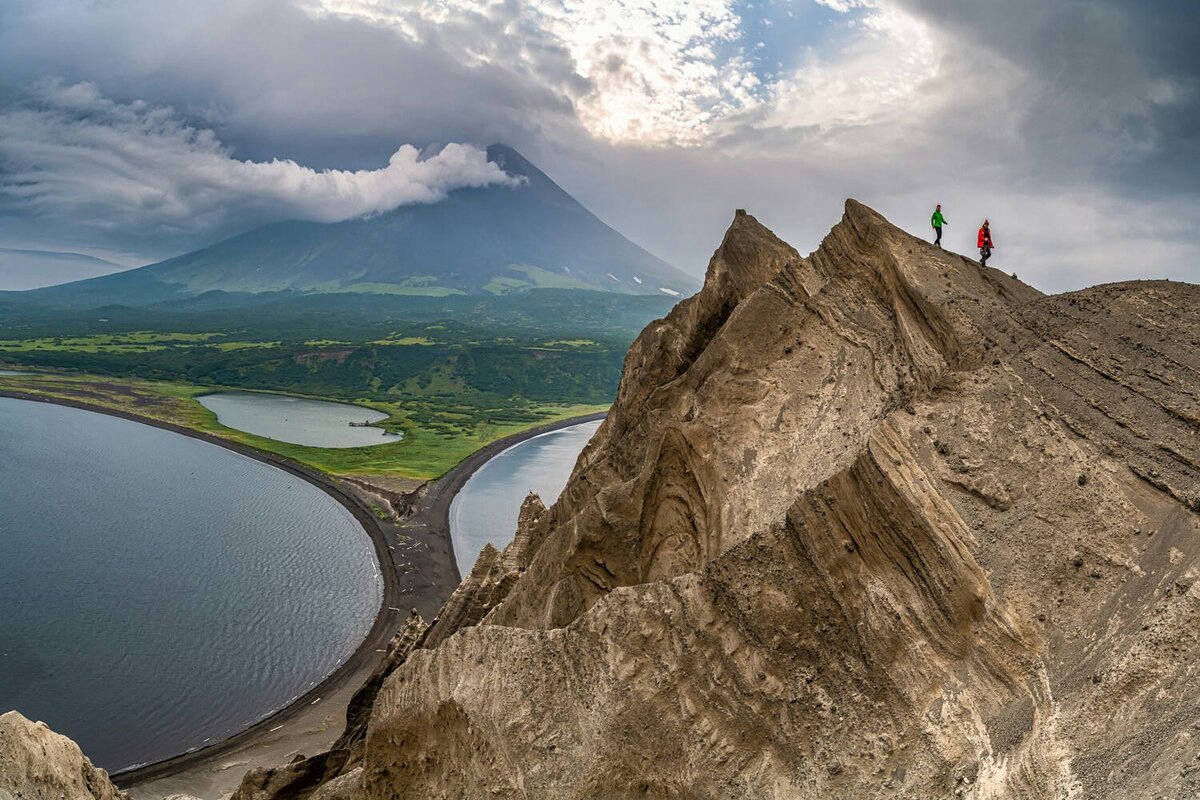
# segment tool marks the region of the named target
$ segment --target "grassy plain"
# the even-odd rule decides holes
[[[356,448],[325,449],[285,443],[229,428],[219,423],[215,414],[196,401],[197,396],[214,392],[222,387],[77,374],[36,373],[25,375],[0,375],[0,389],[103,407],[185,427],[267,451],[335,475],[392,475],[425,480],[442,474],[467,455],[497,439],[541,424],[603,410],[605,405],[539,403],[523,408],[522,413],[514,416],[512,408],[496,407],[493,418],[478,420],[479,408],[455,409],[452,405],[424,406],[417,415],[399,403],[359,400],[358,404],[389,414],[379,426],[404,433],[405,439],[397,443]],[[421,423],[422,416],[435,424]]]
[[[179,307],[132,308],[113,305],[91,310],[70,310],[0,302],[0,366],[38,374],[0,377],[0,388],[97,405],[165,421],[253,446],[335,474],[387,474],[419,479],[439,475],[470,453],[495,439],[545,423],[604,409],[615,395],[628,345],[645,324],[671,307],[670,299],[550,289],[516,295],[426,298],[362,294],[239,298],[232,296],[196,298]],[[405,433],[403,442],[352,449],[321,449],[283,443],[226,428],[194,399],[203,393],[230,390],[271,392],[360,404],[389,414],[380,427]]]

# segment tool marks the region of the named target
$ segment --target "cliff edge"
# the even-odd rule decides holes
[[[115,787],[104,770],[94,767],[73,741],[50,730],[44,723],[30,721],[14,710],[0,715],[0,797],[28,800],[128,800],[128,796]]]
[[[1011,277],[918,241],[852,200],[842,220],[807,258],[740,211],[710,263],[703,290],[648,327],[630,350],[617,401],[552,509],[527,501],[516,539],[504,554],[486,551],[441,618],[394,659],[357,741],[347,741],[343,766],[316,793],[374,800],[408,797],[1191,797],[1200,785],[1195,762],[1200,608],[1194,591],[1200,508],[1200,289],[1168,281],[1121,284],[1048,298]]]

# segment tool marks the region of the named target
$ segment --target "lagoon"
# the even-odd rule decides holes
[[[217,414],[219,422],[227,427],[278,441],[323,448],[346,448],[378,445],[401,441],[401,434],[390,434],[377,427],[352,427],[349,423],[378,422],[387,418],[387,414],[361,406],[275,394],[244,392],[225,392],[199,396],[197,402]]]
[[[580,454],[602,422],[595,420],[544,433],[521,442],[505,450],[487,462],[471,476],[453,500],[450,511],[450,527],[455,556],[460,573],[465,576],[471,569],[484,545],[490,542],[500,550],[513,539],[522,502],[530,491],[536,492],[548,508],[556,500],[563,489]]]
[[[76,740],[96,763],[112,771],[159,760],[229,737],[289,702],[326,677],[355,651],[370,629],[382,601],[382,578],[368,534],[344,506],[311,484],[288,473],[207,442],[111,416],[42,403],[0,398],[0,675],[0,712],[15,709]]]

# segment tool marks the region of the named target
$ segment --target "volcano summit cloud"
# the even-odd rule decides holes
[[[237,159],[211,130],[188,125],[172,108],[140,102],[118,103],[103,96],[91,83],[40,82],[21,105],[0,110],[0,160],[5,166],[0,192],[35,216],[68,219],[79,225],[103,229],[136,225],[166,231],[201,231],[232,215],[259,219],[298,219],[332,222],[384,211],[408,204],[438,202],[454,189],[516,183],[475,146],[451,143],[425,158],[417,148],[406,144],[395,151],[384,168],[365,170],[312,169],[290,160],[253,161]]]

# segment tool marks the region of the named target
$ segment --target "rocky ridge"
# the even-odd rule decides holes
[[[19,798],[23,800],[129,800],[127,795],[115,787],[104,770],[94,767],[73,741],[52,731],[43,723],[30,721],[16,711],[0,714],[0,799]]]
[[[352,797],[461,796],[561,797],[666,796],[751,797],[1185,797],[1195,791],[1197,600],[1189,590],[1196,573],[1200,398],[1197,287],[1167,283],[1124,284],[1048,299],[1011,277],[927,246],[851,200],[842,221],[810,257],[802,257],[749,216],[739,212],[710,266],[703,291],[646,330],[630,351],[618,400],[553,509],[527,514],[505,558],[517,565],[503,581],[477,568],[450,605],[486,593],[480,612],[439,619],[437,641],[413,650],[380,690],[361,754],[339,784]]]
[[[863,205],[849,200],[844,218],[807,258],[739,211],[710,265],[703,290],[646,329],[630,350],[618,398],[554,507],[527,498],[516,537],[503,553],[488,548],[434,622],[413,618],[352,707],[347,731],[333,751],[300,763],[248,775],[236,797],[371,800],[414,797],[1065,798],[1191,798],[1200,793],[1200,602],[1195,589],[1200,529],[1200,287],[1168,282],[1129,282],[1048,298],[1012,277],[915,240]]]

